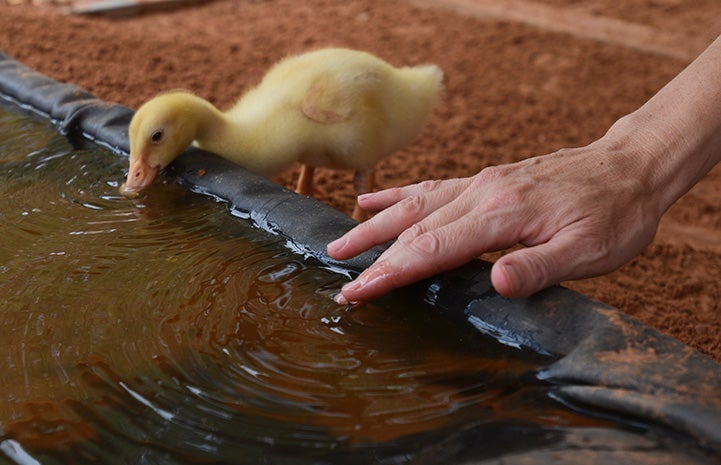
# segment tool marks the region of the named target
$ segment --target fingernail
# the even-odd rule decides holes
[[[361,305],[361,302],[357,301],[348,301],[346,297],[341,293],[343,292],[339,292],[333,299],[338,305],[345,306],[353,308],[355,308]]]
[[[369,198],[374,194],[371,193],[364,193],[366,194],[362,194],[357,197],[357,201],[360,202]]]
[[[349,304],[348,300],[346,299],[342,293],[343,292],[339,292],[333,299],[337,304],[342,305],[344,306]]]
[[[326,246],[329,252],[332,248],[335,252],[340,250],[344,247],[347,242],[347,240],[345,236],[342,237],[331,242]]]
[[[343,291],[353,291],[358,289],[361,287],[361,283],[357,280],[354,281],[350,281],[343,286],[341,290],[333,299],[337,304],[342,305],[347,305],[351,304],[343,294]]]

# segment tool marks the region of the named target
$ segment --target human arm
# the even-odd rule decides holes
[[[334,259],[347,259],[374,245],[398,237],[397,241],[371,266],[356,279],[343,287],[339,302],[366,302],[393,289],[458,266],[486,252],[506,249],[520,243],[526,246],[501,257],[492,268],[491,279],[497,292],[510,297],[525,296],[558,282],[603,274],[617,268],[641,252],[653,238],[662,214],[721,159],[721,37],[681,73],[638,110],[618,120],[602,138],[584,147],[564,150],[512,164],[486,168],[473,177],[443,181],[432,181],[361,196],[358,201],[363,208],[380,213],[328,245],[328,252]]]

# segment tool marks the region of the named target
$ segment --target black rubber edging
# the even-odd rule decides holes
[[[413,286],[407,292],[430,303],[449,317],[467,323],[507,344],[557,356],[558,360],[544,369],[539,376],[557,385],[552,392],[560,402],[653,422],[694,438],[721,461],[721,365],[677,341],[643,324],[614,308],[557,285],[526,299],[507,299],[495,293],[490,282],[490,264],[479,259],[466,265]],[[357,224],[352,219],[316,200],[298,195],[220,158],[191,148],[166,170],[193,190],[227,200],[234,209],[245,214],[262,228],[286,238],[288,246],[327,265],[342,267],[352,275],[370,265],[383,249],[379,247],[350,261],[336,262],[326,255],[326,244]],[[85,138],[123,154],[128,154],[127,126],[133,113],[129,108],[104,102],[73,84],[59,83],[24,66],[0,51],[0,95],[51,120],[60,132],[71,138]],[[566,449],[553,451],[552,457],[537,453],[537,463],[577,463],[578,445],[570,444]],[[620,445],[613,459],[639,463],[638,451],[628,454]],[[648,459],[641,463],[652,463],[654,455],[648,451]],[[605,457],[598,450],[594,459]]]

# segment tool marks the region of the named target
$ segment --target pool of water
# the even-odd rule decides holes
[[[330,299],[347,278],[287,250],[281,239],[229,214],[227,204],[191,192],[169,180],[159,182],[136,200],[118,195],[127,159],[102,148],[74,148],[46,123],[27,118],[3,104],[0,108],[0,366],[4,381],[0,389],[0,463],[210,463],[259,464],[450,463],[501,456],[505,452],[556,443],[571,429],[615,427],[613,423],[569,411],[551,399],[549,386],[537,379],[536,370],[552,362],[552,358],[507,346],[442,317],[423,304],[395,297],[354,310],[339,306]]]

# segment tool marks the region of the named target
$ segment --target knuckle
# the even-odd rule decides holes
[[[543,281],[545,277],[550,277],[551,271],[558,269],[553,265],[553,261],[552,257],[547,254],[536,254],[534,258],[530,263],[531,267],[531,276],[537,277],[539,281]],[[541,285],[541,282],[537,283]]]
[[[431,192],[439,188],[442,184],[442,180],[426,180],[421,182],[417,185],[420,191],[423,193]]]
[[[578,148],[573,148],[563,147],[555,152],[555,155],[562,157],[566,157],[573,156],[580,152]]]
[[[356,235],[360,236],[369,235],[373,235],[377,227],[373,217],[368,220],[360,223],[354,227],[353,231]]]
[[[398,236],[398,241],[403,244],[410,245],[414,240],[425,232],[424,228],[418,223],[411,226]]]
[[[533,198],[532,193],[535,187],[533,179],[518,176],[510,177],[510,168],[498,166],[499,167],[487,167],[475,176],[472,183],[472,189],[483,192],[483,205],[487,210],[504,209],[515,209],[525,206],[530,206],[529,201]]]
[[[392,267],[394,268],[388,267],[386,270],[386,278],[392,288],[396,288],[401,287],[408,284],[408,277],[403,267],[398,268]]]
[[[419,255],[424,256],[435,256],[440,253],[442,246],[442,241],[434,231],[430,231],[419,235],[412,241],[408,244],[411,249],[412,250]]]
[[[473,181],[473,185],[482,185],[487,183],[498,179],[505,175],[506,170],[505,165],[497,165],[495,166],[489,166],[482,169],[479,173],[474,176]]]
[[[398,210],[399,220],[402,221],[414,222],[423,217],[426,209],[427,203],[424,197],[420,196],[412,196],[404,199],[398,204]]]
[[[390,276],[395,274],[396,270],[394,266],[390,262],[386,260],[379,260],[372,266],[375,270],[375,276]]]
[[[379,237],[383,234],[382,228],[377,219],[374,217],[366,221],[360,223],[353,228],[350,232],[352,239],[363,238],[368,239],[372,241],[377,241]]]
[[[373,265],[374,271],[372,280],[377,279],[382,279],[392,288],[396,288],[405,284],[405,277],[402,269],[400,269],[388,260],[382,260],[377,262]],[[368,282],[364,281],[364,285]]]

